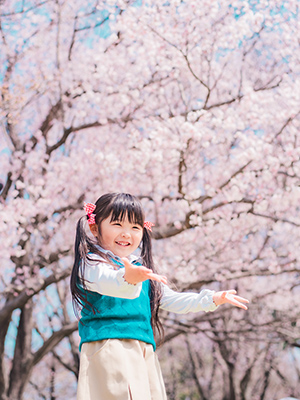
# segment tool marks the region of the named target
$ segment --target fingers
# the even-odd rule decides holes
[[[234,298],[240,302],[247,303],[249,303],[249,300],[246,299],[239,296],[234,296]]]
[[[234,290],[229,290],[221,292],[222,293],[221,295],[221,299],[224,300],[225,300],[226,296],[232,294],[236,294],[236,291]]]
[[[233,301],[229,303],[231,303],[231,304],[243,309],[246,310],[248,309],[248,307],[241,303],[237,301]]]
[[[249,303],[249,300],[246,299],[235,294],[238,293],[234,290],[227,290],[229,291],[224,291],[221,296],[222,299],[224,299],[228,296],[226,295],[232,295],[232,297],[236,300],[240,302],[247,303]]]
[[[152,273],[152,274],[149,275],[149,279],[157,281],[162,283],[167,284],[167,278],[164,276]]]
[[[124,262],[124,266],[130,266],[131,264],[127,258],[125,257],[123,257],[120,259]]]
[[[217,299],[216,305],[217,304],[222,305],[220,304],[228,303],[235,306],[243,309],[246,310],[248,309],[246,305],[242,303],[249,303],[249,300],[246,299],[242,297],[236,295],[236,291],[234,290],[229,290],[227,291],[219,292],[220,303]]]
[[[227,299],[229,303],[233,305],[243,309],[246,310],[248,309],[248,307],[242,303],[249,303],[249,301],[248,300],[238,296],[232,295],[230,297],[229,295]]]
[[[148,279],[154,280],[162,283],[167,284],[167,278],[165,276],[153,273],[152,270],[149,269],[145,267],[142,267],[144,271],[147,276]]]

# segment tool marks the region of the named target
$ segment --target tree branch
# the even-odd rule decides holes
[[[15,309],[24,307],[27,301],[31,298],[36,294],[45,289],[53,283],[58,282],[66,278],[70,275],[70,270],[68,269],[59,273],[53,274],[44,279],[42,283],[38,281],[36,286],[31,288],[33,293],[29,294],[24,289],[18,296],[11,299],[6,302],[4,306],[0,311],[0,326],[8,318]]]
[[[55,150],[65,143],[70,134],[74,132],[95,127],[100,127],[104,125],[97,121],[94,121],[96,122],[84,124],[76,127],[65,128],[62,136],[54,145],[50,146],[47,145],[46,152],[47,155],[49,155]]]
[[[62,103],[61,99],[59,99],[56,104],[53,105],[47,115],[43,122],[41,124],[39,129],[40,129],[43,134],[44,137],[47,138],[47,134],[51,128],[52,127],[51,122],[52,124],[53,119],[57,118],[57,116],[62,107]]]
[[[46,0],[25,10],[23,8],[19,11],[14,12],[12,13],[0,14],[0,17],[7,17],[20,14],[24,14],[37,8],[51,1],[52,0]]]
[[[299,112],[292,116],[288,118],[286,122],[285,122],[281,128],[278,133],[275,134],[275,139],[282,134],[282,133],[285,129],[290,123],[291,122],[300,114],[300,110]]]
[[[275,222],[282,222],[290,224],[297,227],[300,227],[300,224],[296,223],[285,218],[281,218],[273,216],[267,215],[260,213],[252,211],[254,210],[249,210],[248,213],[249,213],[256,216],[264,218],[269,219]]]
[[[0,198],[1,196],[3,200],[6,200],[9,190],[13,182],[12,181],[11,176],[12,178],[12,174],[10,171],[7,175],[7,179],[3,189],[1,193]]]
[[[44,343],[39,350],[36,351],[33,355],[32,362],[32,366],[34,366],[40,362],[43,357],[49,352],[53,350],[58,343],[65,337],[68,336],[78,329],[78,322],[76,321],[62,327],[59,331],[55,331]]]
[[[222,184],[220,185],[219,189],[221,190],[226,186],[227,186],[228,182],[229,184],[231,180],[246,169],[252,162],[254,160],[251,160],[247,162],[244,166],[240,167],[237,171],[232,174],[234,175],[230,175],[232,176]]]

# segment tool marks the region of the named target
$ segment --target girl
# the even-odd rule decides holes
[[[144,215],[139,199],[129,194],[108,193],[102,196],[93,204],[85,204],[86,216],[78,220],[75,245],[75,259],[71,277],[71,290],[75,312],[82,311],[79,326],[81,356],[77,395],[77,400],[166,400],[166,393],[160,369],[155,352],[154,331],[162,336],[162,327],[158,313],[159,308],[176,313],[183,313],[203,311],[213,311],[221,304],[228,303],[247,310],[245,303],[249,303],[246,299],[236,296],[234,290],[219,292],[204,289],[199,293],[177,293],[168,288],[166,277],[157,274],[152,258],[151,243],[151,223],[144,220]],[[87,219],[92,238],[84,230],[84,219]],[[133,254],[140,245],[141,250],[139,257]]]

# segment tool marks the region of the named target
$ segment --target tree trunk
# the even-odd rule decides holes
[[[7,318],[6,320],[1,323],[0,336],[0,389],[0,400],[7,400],[7,389],[8,385],[7,378],[7,370],[6,372],[5,368],[4,359],[5,361],[4,352],[4,348],[5,340],[10,322],[10,318]]]
[[[32,308],[33,304],[32,300],[29,300],[24,308],[22,308],[19,323],[12,368],[10,374],[10,380],[8,394],[9,399],[14,400],[20,400],[22,397],[23,391],[31,372],[33,364],[32,363],[31,344],[33,323],[32,312]]]

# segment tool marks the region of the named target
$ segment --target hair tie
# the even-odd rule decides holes
[[[153,224],[153,223],[149,221],[145,221],[144,224],[144,228],[145,228],[151,232],[152,232],[152,226],[155,226],[155,224]]]
[[[95,224],[95,218],[96,214],[93,214],[93,212],[96,208],[96,205],[92,203],[84,203],[84,209],[87,216],[89,226]]]

